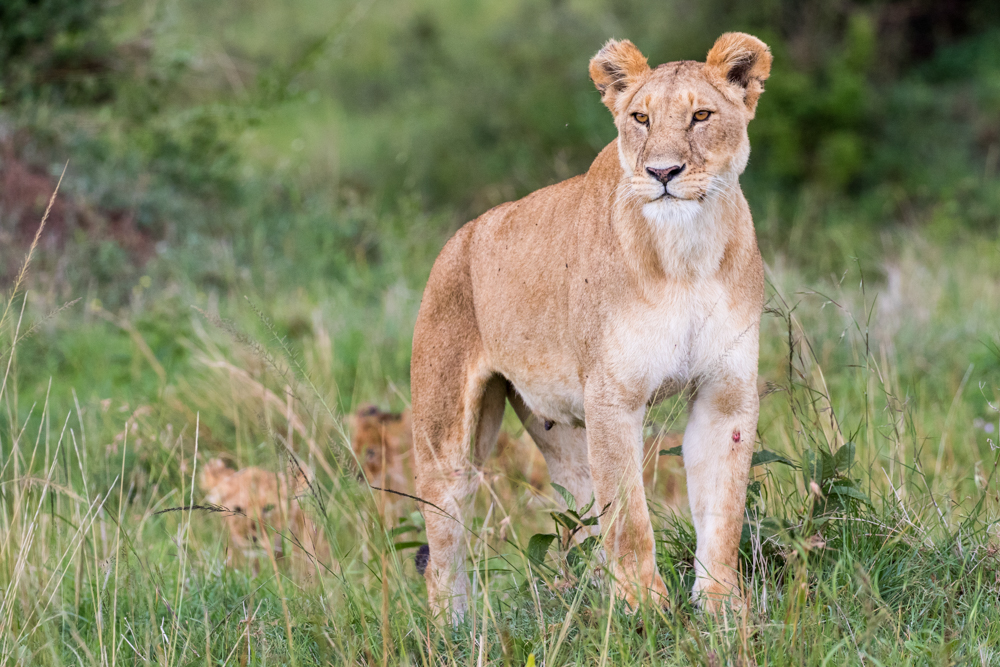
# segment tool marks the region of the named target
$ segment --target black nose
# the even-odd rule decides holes
[[[663,169],[659,169],[647,167],[646,171],[658,181],[665,185],[684,171],[686,165],[678,165]]]

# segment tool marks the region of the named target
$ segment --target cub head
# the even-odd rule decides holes
[[[402,464],[402,460],[409,452],[412,438],[409,412],[395,413],[384,412],[373,406],[364,406],[349,417],[349,423],[352,433],[352,447],[366,479],[371,484],[379,485],[384,483],[382,477],[389,478],[396,476],[396,468]]]
[[[773,60],[767,46],[755,37],[741,33],[726,33],[717,40],[704,62],[686,61],[667,63],[651,69],[642,53],[629,41],[610,41],[590,60],[590,76],[615,119],[618,130],[618,149],[628,197],[640,205],[645,216],[653,221],[694,217],[708,200],[734,185],[747,164],[750,149],[747,131]]]

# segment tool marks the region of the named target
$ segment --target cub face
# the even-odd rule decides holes
[[[365,406],[350,416],[348,421],[352,434],[352,447],[365,477],[370,484],[387,487],[399,491],[406,491],[400,485],[404,483],[405,477],[404,466],[412,448],[412,433],[409,412],[395,413],[384,412],[373,406]]]
[[[619,156],[630,194],[647,219],[664,220],[679,215],[690,218],[697,214],[708,197],[736,179],[746,167],[750,149],[747,128],[770,70],[771,56],[766,45],[748,35],[730,33],[719,38],[705,62],[684,61],[669,63],[650,70],[645,58],[630,41],[611,41],[591,60],[590,75],[616,120]]]
[[[200,484],[207,502],[229,510],[222,516],[229,530],[231,547],[246,558],[252,556],[259,550],[272,550],[280,557],[282,546],[282,533],[292,528],[301,541],[314,544],[316,536],[315,528],[299,507],[297,497],[307,491],[308,483],[300,470],[294,469],[290,475],[268,471],[255,467],[234,470],[228,467],[222,459],[217,458],[208,462],[202,470]],[[288,490],[289,480],[293,487],[290,496]]]

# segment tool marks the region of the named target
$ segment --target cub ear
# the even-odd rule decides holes
[[[768,78],[772,62],[772,56],[767,45],[757,38],[745,33],[726,33],[719,37],[708,54],[705,68],[706,74],[717,84],[723,93],[734,93],[735,101],[743,103],[752,117],[763,88],[763,82]]]
[[[648,65],[647,60],[630,40],[609,40],[604,46],[590,61],[589,70],[591,79],[602,96],[602,101],[615,116],[618,112],[615,104],[621,97],[620,93],[644,78],[651,70]]]
[[[214,458],[202,467],[199,482],[200,487],[204,492],[209,492],[213,489],[224,479],[232,475],[234,471],[228,468],[225,463],[221,458]]]
[[[372,404],[365,404],[360,407],[353,413],[347,415],[345,420],[355,438],[358,430],[373,417],[377,418],[380,413],[378,407]]]

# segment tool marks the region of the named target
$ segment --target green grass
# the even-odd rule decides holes
[[[910,232],[894,236],[888,283],[875,288],[850,267],[843,276],[808,284],[794,269],[773,262],[762,336],[761,383],[771,390],[762,403],[758,446],[787,456],[799,469],[775,463],[755,467],[742,562],[750,612],[744,622],[706,617],[688,604],[695,535],[686,514],[654,507],[659,564],[674,600],[670,611],[644,607],[629,615],[609,597],[606,576],[593,558],[570,558],[556,546],[538,563],[525,553],[531,534],[551,531],[546,508],[522,489],[487,476],[469,532],[469,567],[477,574],[473,614],[458,628],[437,625],[427,618],[425,589],[413,566],[411,548],[396,552],[392,542],[421,541],[420,519],[408,517],[406,533],[382,525],[372,495],[358,483],[340,422],[341,411],[368,399],[399,406],[407,402],[406,353],[418,294],[401,288],[371,305],[340,297],[217,302],[225,321],[205,309],[170,310],[171,298],[150,292],[117,318],[88,307],[60,313],[7,351],[13,355],[3,401],[0,585],[0,653],[8,663],[41,664],[490,664],[544,664],[993,664],[1000,656],[1000,552],[995,449],[998,395],[996,248],[966,243],[940,250]],[[303,501],[331,544],[331,555],[313,578],[262,561],[255,568],[226,566],[224,525],[214,513],[159,510],[199,503],[196,468],[223,451],[241,462],[279,469],[292,452],[317,473],[317,490]],[[672,401],[650,414],[651,428],[682,428],[683,407]],[[8,302],[4,339],[13,342],[25,293],[18,290]],[[805,464],[846,447],[857,453],[821,473]],[[30,297],[20,332],[46,311]],[[869,501],[837,495],[848,481]],[[164,332],[156,327],[164,308],[176,318]]]

